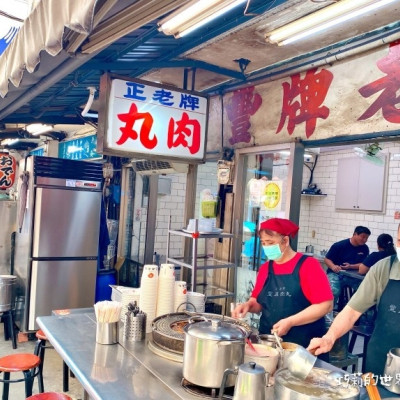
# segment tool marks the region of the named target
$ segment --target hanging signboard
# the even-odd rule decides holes
[[[0,190],[5,190],[13,186],[15,181],[16,169],[16,161],[14,157],[7,153],[0,153]]]
[[[84,136],[64,141],[59,143],[58,150],[58,157],[60,158],[74,160],[91,160],[98,159],[102,158],[102,155],[96,152],[97,134],[90,134],[92,135]]]
[[[132,158],[163,159],[182,161],[193,163],[204,161],[207,130],[208,108],[208,99],[206,95],[195,92],[183,90],[140,80],[106,74],[101,77],[100,88],[100,102],[97,150],[100,153]]]

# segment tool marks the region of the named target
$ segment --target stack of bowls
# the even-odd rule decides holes
[[[139,308],[147,315],[146,322],[146,333],[150,333],[152,330],[152,322],[156,315],[157,298],[158,278],[158,265],[144,265],[141,279]]]
[[[174,310],[177,312],[181,311],[186,309],[187,301],[187,285],[185,281],[176,281],[175,283],[174,298]]]
[[[186,309],[189,311],[194,311],[202,313],[206,312],[205,311],[205,295],[201,293],[188,291],[190,292],[187,292],[187,303]]]
[[[158,284],[157,304],[156,311],[156,316],[167,314],[174,312],[174,301],[175,279],[175,268],[173,264],[161,264],[160,269]]]

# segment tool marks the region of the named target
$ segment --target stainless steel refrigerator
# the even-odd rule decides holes
[[[16,294],[16,323],[22,332],[37,331],[36,316],[51,315],[52,310],[85,307],[94,305],[96,280],[101,199],[102,165],[97,163],[33,156],[25,159],[25,166],[20,164],[19,174],[25,177],[19,184],[19,198],[15,247],[14,273],[17,277]]]

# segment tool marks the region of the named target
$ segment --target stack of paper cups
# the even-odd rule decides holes
[[[160,269],[158,284],[157,305],[156,312],[156,316],[158,316],[174,312],[174,301],[175,279],[175,268],[173,264],[161,264]]]
[[[186,309],[187,297],[187,285],[185,281],[176,281],[175,283],[174,304],[174,310],[177,312],[181,311]]]
[[[205,311],[205,295],[201,293],[195,292],[189,292],[191,291],[187,292],[187,301],[188,303],[186,309],[189,311],[194,311],[202,313],[206,312]],[[195,309],[192,308],[194,307]]]
[[[157,296],[158,280],[158,265],[144,265],[141,279],[139,307],[141,311],[145,312],[147,316],[146,321],[146,333],[152,332],[152,322],[156,315]]]
[[[129,303],[133,303],[133,305],[136,301],[136,305],[139,306],[140,302],[140,289],[138,288],[132,288],[128,289],[124,289],[122,292],[121,297],[122,308],[120,318],[124,323],[125,319],[125,316],[128,310],[128,307]]]

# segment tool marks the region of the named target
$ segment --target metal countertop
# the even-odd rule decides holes
[[[198,400],[200,396],[189,393],[180,385],[182,377],[182,364],[155,355],[148,347],[147,342],[150,335],[145,340],[138,342],[121,341],[121,344],[107,345],[97,344],[95,340],[96,330],[96,322],[93,308],[90,312],[86,309],[81,312],[72,312],[67,315],[58,315],[38,317],[37,322],[53,346],[70,368],[92,399],[97,400],[126,400],[130,399],[137,400],[166,399]],[[317,360],[316,366],[329,369],[337,369],[330,364]],[[395,395],[381,388],[382,398],[389,398]],[[267,388],[267,400],[273,400],[273,388]],[[362,387],[360,400],[369,399]]]

